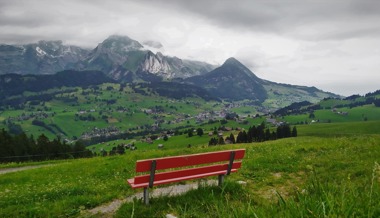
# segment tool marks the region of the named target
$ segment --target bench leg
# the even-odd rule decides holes
[[[222,187],[222,186],[224,179],[224,175],[218,175],[218,186],[221,187]]]
[[[144,187],[143,197],[144,199],[144,203],[147,205],[149,205],[149,195],[148,188],[146,187]]]

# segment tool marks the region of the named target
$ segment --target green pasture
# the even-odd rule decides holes
[[[331,109],[335,107],[335,106],[349,104],[350,102],[349,100],[337,99],[326,99],[328,100],[324,100],[320,102],[321,107],[324,108],[329,108]]]
[[[232,111],[239,114],[248,115],[255,116],[257,112],[257,109],[253,107],[246,106],[244,107],[233,108],[231,111]]]
[[[206,134],[199,136],[194,133],[194,136],[190,137],[186,134],[181,135],[177,136],[169,137],[167,141],[165,141],[161,138],[153,141],[152,143],[148,143],[143,139],[135,140],[137,139],[123,140],[116,140],[108,142],[101,143],[89,146],[87,147],[92,151],[100,152],[103,149],[109,151],[114,147],[120,144],[130,144],[134,143],[138,151],[142,152],[154,150],[158,150],[158,145],[160,144],[164,145],[164,148],[159,150],[170,150],[177,149],[188,148],[190,143],[190,147],[207,147],[209,141],[211,137]],[[134,151],[126,150],[126,152],[136,152]],[[217,136],[212,136],[215,137]]]
[[[298,136],[314,136],[327,137],[350,136],[355,136],[376,135],[380,135],[380,121],[368,121],[366,122],[355,122],[333,123],[324,123],[305,125],[297,125]]]
[[[282,118],[285,121],[294,124],[304,122],[310,123],[312,120],[322,122],[348,122],[371,121],[376,121],[380,120],[380,108],[373,105],[365,105],[360,107],[348,108],[337,108],[335,112],[330,109],[323,109],[314,111],[315,118],[310,118],[310,113],[308,113],[297,115],[289,115]]]

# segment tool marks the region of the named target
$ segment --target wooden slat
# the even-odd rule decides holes
[[[194,176],[180,177],[175,178],[166,180],[162,180],[155,182],[154,181],[154,186],[159,185],[171,183],[181,181],[189,180],[207,177],[209,176],[222,175],[227,171],[224,170],[222,171],[218,171],[201,174],[195,175]],[[145,183],[136,184],[129,180],[128,181],[132,188],[138,188],[147,187],[149,186],[149,182]],[[230,173],[235,172],[238,170],[236,169],[232,169]],[[132,178],[131,180],[133,180]]]
[[[133,188],[134,184],[134,178],[130,178],[132,179],[127,179],[127,181]]]
[[[167,172],[156,173],[154,179],[155,183],[156,181],[172,179],[178,177],[186,177],[191,176],[189,177],[199,174],[203,174],[218,171],[222,171],[224,170],[226,174],[228,168],[228,164],[217,164],[219,165],[206,166],[194,168],[185,169]],[[149,182],[149,179],[150,175],[144,175],[140,176],[136,176],[134,182],[136,184],[142,183]],[[241,162],[235,162],[232,167],[232,169],[236,169],[241,167]]]
[[[167,157],[154,159],[142,160],[136,162],[136,172],[145,172],[150,171],[152,160],[157,160],[156,170],[161,170],[165,169],[183,167],[203,164],[219,162],[225,161],[229,161],[230,157],[231,151],[235,151],[235,161],[243,158],[245,153],[245,149],[239,149],[237,150],[232,150],[213,152],[198,154],[178,156]]]

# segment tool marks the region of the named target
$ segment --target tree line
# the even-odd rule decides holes
[[[232,133],[224,139],[223,137],[215,138],[216,137],[211,138],[209,142],[209,146],[216,145],[220,145],[228,143],[230,144],[241,143],[263,142],[265,141],[291,137],[297,137],[298,133],[295,125],[292,129],[289,124],[284,124],[277,127],[276,130],[271,132],[269,128],[266,128],[264,122],[257,126],[253,126],[249,127],[248,131],[243,130],[239,132],[236,138]]]
[[[46,160],[63,159],[73,158],[92,157],[93,153],[87,149],[84,144],[78,141],[73,145],[67,144],[58,137],[56,139],[50,140],[42,133],[36,140],[32,135],[28,137],[25,133],[21,133],[17,135],[12,135],[5,130],[3,128],[0,132],[0,163],[11,162],[38,161]]]

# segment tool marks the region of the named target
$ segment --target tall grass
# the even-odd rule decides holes
[[[316,173],[313,173],[302,191],[298,191],[295,196],[292,197],[285,200],[279,194],[279,200],[277,204],[269,208],[272,214],[278,215],[281,217],[380,217],[380,197],[378,193],[380,193],[380,189],[378,184],[370,183],[372,181],[367,181],[367,183],[356,183],[348,179],[342,180],[321,180]],[[375,180],[375,175],[371,178]]]
[[[125,204],[117,213],[115,217],[165,217],[167,213],[180,217],[287,217],[291,218],[298,217],[380,217],[380,186],[373,181],[379,178],[379,165],[375,165],[374,172],[371,180],[363,184],[358,184],[349,180],[339,181],[334,180],[328,181],[320,179],[317,173],[313,172],[305,184],[303,190],[296,190],[294,195],[285,197],[276,191],[276,201],[272,202],[265,202],[259,197],[251,193],[246,187],[231,181],[225,183],[224,187],[202,187],[197,190],[193,190],[182,196],[172,197],[162,197],[151,200],[151,205],[147,206],[140,200]]]

